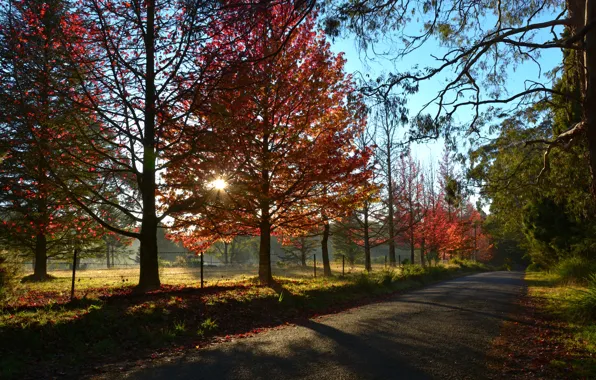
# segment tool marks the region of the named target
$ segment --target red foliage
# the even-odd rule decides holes
[[[249,33],[234,29],[213,38],[216,46],[229,46],[230,56],[242,52],[244,61],[221,80],[221,89],[213,93],[210,102],[195,112],[204,123],[195,136],[177,145],[181,152],[193,149],[202,153],[190,157],[185,164],[170,167],[165,177],[169,183],[184,183],[189,186],[183,191],[173,190],[164,195],[170,203],[196,207],[191,213],[181,212],[176,216],[174,237],[192,249],[201,249],[215,239],[233,235],[248,234],[253,235],[274,233],[286,235],[299,235],[321,223],[322,216],[333,218],[343,214],[359,200],[360,192],[356,190],[364,183],[368,174],[363,168],[369,152],[358,150],[353,140],[364,129],[364,108],[359,99],[352,96],[354,90],[352,80],[343,71],[345,60],[332,54],[323,35],[314,31],[315,20],[311,17],[298,27],[286,41],[288,30],[294,26],[293,6],[277,5],[264,15],[257,27]],[[228,187],[224,190],[209,189],[208,183],[220,177],[226,180]],[[214,64],[226,65],[229,60],[224,56]],[[199,136],[206,136],[203,140],[208,146],[200,146]]]

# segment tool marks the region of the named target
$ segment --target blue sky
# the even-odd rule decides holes
[[[446,50],[438,42],[433,40],[429,41],[419,49],[400,61],[392,62],[385,58],[376,57],[373,61],[359,52],[354,40],[349,38],[339,38],[332,42],[332,50],[337,53],[343,52],[347,61],[345,69],[347,73],[356,73],[369,74],[373,79],[380,74],[394,70],[405,71],[416,65],[422,67],[432,65],[436,62],[431,55],[439,55]],[[524,80],[531,79],[546,82],[545,73],[561,62],[562,56],[561,51],[557,49],[551,49],[542,53],[538,61],[542,67],[541,76],[536,64],[527,62],[518,67],[510,67],[507,71],[507,80],[506,85],[511,95],[524,89]],[[420,83],[420,91],[408,98],[408,105],[411,116],[416,114],[421,108],[435,96],[449,74]],[[413,154],[427,166],[432,160],[436,164],[441,157],[443,149],[443,141],[440,140],[434,143],[418,144],[412,147]],[[461,122],[471,120],[472,116],[469,111],[463,110],[456,114],[456,118]],[[387,44],[380,44],[376,46],[381,50],[392,48]],[[536,39],[546,39],[551,38],[547,34],[537,35]]]

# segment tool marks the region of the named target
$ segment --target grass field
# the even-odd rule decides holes
[[[42,378],[59,376],[66,367],[71,371],[93,371],[111,363],[149,358],[176,351],[196,350],[214,342],[251,335],[263,329],[373,301],[400,290],[415,288],[431,282],[450,278],[486,268],[473,263],[425,268],[415,265],[392,271],[382,270],[316,279],[301,269],[286,269],[286,273],[295,277],[275,277],[276,283],[273,287],[257,286],[253,275],[244,270],[230,271],[212,271],[208,286],[203,289],[199,289],[196,270],[181,272],[175,268],[166,268],[162,273],[165,285],[156,291],[140,295],[133,292],[136,277],[134,271],[110,270],[111,277],[107,277],[104,271],[81,271],[80,281],[77,280],[77,299],[70,303],[69,292],[70,280],[65,273],[55,273],[56,279],[42,283],[25,283],[10,302],[0,312],[0,378]]]
[[[76,275],[75,288],[78,293],[84,294],[87,289],[101,287],[114,287],[134,285],[138,282],[139,267],[124,267],[126,268],[94,269],[77,270]],[[204,266],[204,286],[217,286],[249,279],[258,275],[258,266],[241,266]],[[200,286],[200,267],[174,267],[172,268],[160,268],[160,277],[162,284],[171,285]],[[54,270],[47,273],[56,278],[52,281],[28,284],[28,288],[34,290],[45,290],[69,292],[71,288],[72,270]],[[284,267],[274,266],[272,270],[274,276],[278,277],[302,279],[315,277],[313,265],[305,267],[296,266]],[[349,276],[364,272],[364,267],[358,265],[352,268],[345,266],[345,274]],[[334,274],[339,276],[342,272],[341,264],[333,263],[331,267]],[[377,264],[372,266],[374,272],[385,270],[385,265]],[[323,276],[323,265],[317,265],[317,276]],[[28,276],[31,272],[25,272],[22,276]],[[400,272],[399,267],[394,270]]]

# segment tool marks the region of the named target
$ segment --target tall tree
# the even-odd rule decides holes
[[[376,153],[378,163],[384,178],[385,186],[385,201],[387,209],[386,224],[388,237],[389,255],[389,261],[391,266],[396,266],[396,241],[398,234],[396,230],[395,219],[396,214],[394,194],[397,191],[393,173],[395,162],[398,153],[398,148],[402,143],[398,135],[399,127],[407,120],[403,106],[403,100],[388,93],[384,93],[373,98],[376,102],[373,108],[373,119],[378,137]]]
[[[382,242],[387,242],[383,239],[384,227],[378,220],[384,220],[382,213],[382,204],[380,200],[381,185],[380,180],[379,166],[374,155],[371,156],[365,169],[371,173],[367,181],[364,195],[360,207],[356,207],[352,212],[355,219],[361,227],[365,261],[365,268],[368,272],[372,270],[371,254],[371,249]],[[357,140],[357,144],[361,150],[372,149],[375,142],[375,132],[374,128],[369,128],[366,132],[360,135]]]
[[[314,237],[307,235],[298,235],[300,236],[289,237],[286,241],[282,240],[282,247],[284,255],[279,257],[285,261],[298,261],[302,267],[306,267],[307,263],[307,260],[319,245],[317,241],[312,238]]]
[[[222,75],[221,67],[213,64],[224,48],[229,53],[229,47],[212,44],[214,37],[228,32],[231,27],[249,34],[257,14],[266,11],[269,4],[255,4],[239,1],[212,2],[165,0],[114,2],[95,0],[84,0],[76,3],[76,11],[80,18],[79,40],[71,46],[70,57],[77,65],[77,76],[84,84],[84,93],[72,95],[74,106],[92,112],[95,116],[93,123],[98,128],[90,128],[89,123],[78,123],[77,130],[93,148],[100,142],[110,145],[112,149],[104,152],[105,164],[97,167],[78,152],[71,149],[71,155],[106,178],[105,185],[119,181],[124,177],[128,180],[117,184],[121,191],[111,196],[102,196],[100,191],[83,178],[76,177],[76,187],[94,191],[94,199],[76,196],[70,184],[60,181],[61,186],[70,191],[73,199],[99,223],[107,229],[140,240],[140,273],[138,289],[142,291],[159,287],[157,232],[158,225],[169,213],[168,203],[157,199],[164,190],[158,174],[173,165],[179,165],[191,151],[175,151],[188,131],[198,129],[197,120],[191,116],[191,111],[197,109],[210,95]],[[97,206],[115,208],[134,221],[139,228],[126,229],[111,223],[106,215],[96,211]],[[299,19],[301,13],[309,10],[310,3],[301,3],[295,14]],[[226,56],[232,60],[240,60],[240,54]]]
[[[417,227],[424,217],[426,211],[424,208],[424,177],[419,162],[416,161],[408,150],[407,154],[401,156],[396,165],[396,180],[398,191],[395,195],[395,201],[397,208],[399,217],[403,226],[405,240],[408,241],[410,248],[410,259],[413,264],[415,261],[415,248],[419,240],[417,236]],[[421,263],[424,264],[424,259],[421,255]]]
[[[49,156],[56,156],[54,164],[57,172],[75,172],[97,185],[97,177],[64,156],[53,138],[68,132],[70,123],[79,118],[88,116],[69,107],[64,92],[67,88],[80,89],[80,83],[72,80],[73,66],[64,58],[68,43],[74,39],[74,33],[66,27],[75,17],[69,10],[67,1],[46,2],[33,0],[19,1],[0,2],[0,106],[0,133],[3,137],[0,146],[1,157],[0,162],[0,215],[3,230],[10,246],[33,255],[35,264],[33,278],[40,281],[47,277],[47,257],[71,253],[73,239],[77,239],[82,247],[96,244],[104,231],[77,209],[68,195],[55,185],[47,160]],[[100,162],[101,158],[90,152],[87,159],[91,162]],[[88,146],[80,142],[78,149],[87,150]]]
[[[363,47],[370,47],[378,42],[401,41],[400,45],[393,45],[396,59],[419,52],[421,47],[431,43],[438,43],[441,47],[428,61],[429,65],[413,67],[402,72],[394,71],[378,84],[369,88],[371,92],[394,90],[407,92],[418,91],[422,82],[439,78],[444,84],[419,114],[432,113],[432,116],[418,118],[419,124],[412,129],[411,139],[433,138],[441,135],[450,138],[461,132],[464,137],[473,134],[489,137],[495,131],[491,128],[482,128],[513,114],[539,101],[550,102],[555,96],[569,96],[557,88],[552,79],[564,72],[574,72],[577,76],[578,94],[568,98],[580,109],[579,120],[571,120],[556,134],[546,139],[528,140],[542,149],[545,155],[543,168],[547,167],[551,153],[570,145],[586,143],[588,154],[586,159],[591,172],[591,193],[596,197],[596,110],[593,106],[596,96],[596,4],[591,0],[573,0],[518,2],[482,1],[471,4],[463,0],[448,2],[404,1],[399,0],[381,1],[357,0],[353,1],[332,1],[327,8],[326,26],[330,33],[346,30],[356,34]],[[549,75],[534,76],[531,69],[515,73],[515,80],[527,84],[515,88],[507,78],[511,67],[536,64],[536,71],[541,73],[540,55],[551,49],[566,49],[574,52],[574,59],[566,60]],[[471,118],[459,124],[454,116],[458,110],[469,112]],[[423,25],[419,33],[412,33],[414,23]]]
[[[353,143],[353,139],[362,131],[364,124],[363,106],[359,99],[352,96],[353,85],[350,77],[343,72],[344,59],[331,53],[324,36],[314,31],[314,19],[310,18],[297,28],[289,39],[283,39],[293,9],[281,3],[258,20],[258,26],[243,38],[235,36],[221,36],[226,41],[231,37],[230,54],[241,50],[247,62],[222,80],[225,89],[214,92],[207,109],[199,111],[209,130],[213,131],[212,154],[194,156],[187,164],[169,168],[167,175],[168,183],[185,183],[186,192],[172,191],[169,195],[175,204],[194,206],[193,213],[179,213],[177,226],[182,235],[195,240],[197,236],[210,235],[221,229],[228,230],[240,229],[248,234],[260,235],[259,278],[262,284],[271,284],[271,233],[287,235],[299,234],[321,224],[323,215],[331,217],[352,183],[360,183],[366,158]],[[200,190],[204,183],[213,181],[219,175],[229,184],[216,198]],[[197,143],[193,138],[177,146],[186,149]],[[258,60],[254,58],[269,55],[268,59]],[[183,231],[189,225],[196,226],[191,230]],[[273,57],[270,53],[276,50],[281,51]]]

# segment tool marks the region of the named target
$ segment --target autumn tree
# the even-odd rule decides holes
[[[61,154],[60,148],[54,144],[54,137],[67,133],[73,120],[90,117],[69,107],[68,99],[64,94],[67,89],[74,91],[80,90],[80,83],[72,80],[73,65],[66,58],[67,43],[75,38],[72,31],[65,27],[73,20],[66,1],[47,2],[33,0],[29,1],[8,1],[0,3],[0,120],[0,132],[3,138],[0,144],[0,210],[1,228],[7,244],[14,248],[33,255],[34,265],[33,280],[44,280],[47,276],[47,258],[71,254],[75,244],[82,249],[95,251],[104,232],[94,221],[79,210],[69,197],[53,180],[53,173],[77,172],[79,176],[87,178],[92,183],[97,184],[97,177]],[[102,158],[90,153],[87,158],[90,162],[99,163]],[[56,156],[53,172],[46,161],[50,156]],[[77,143],[79,149],[83,150],[89,147],[82,143]],[[91,196],[88,192],[77,195]]]
[[[210,153],[193,156],[186,164],[170,168],[166,176],[168,183],[184,184],[186,191],[169,193],[175,204],[195,207],[192,213],[175,214],[180,239],[189,243],[212,235],[219,230],[239,230],[246,234],[260,235],[259,262],[259,280],[264,284],[272,283],[270,254],[272,234],[297,235],[322,223],[322,216],[333,217],[334,209],[351,185],[361,180],[364,157],[352,141],[363,130],[364,122],[361,102],[354,96],[351,78],[343,72],[344,59],[331,53],[323,34],[315,32],[313,17],[298,26],[293,24],[295,31],[287,41],[283,39],[292,10],[288,5],[279,4],[258,20],[258,26],[243,38],[233,34],[223,35],[214,43],[225,44],[231,39],[229,55],[241,50],[246,63],[222,79],[220,90],[214,92],[205,110],[197,110],[199,117],[213,134]],[[227,187],[216,195],[199,189],[219,177],[225,179]],[[182,150],[190,149],[197,141],[190,139],[177,146]],[[266,59],[256,60],[263,56],[271,56]],[[277,49],[279,54],[271,55]]]
[[[99,142],[110,145],[111,149],[103,152],[106,163],[100,166],[87,162],[85,156],[71,149],[71,155],[104,177],[106,185],[110,183],[120,188],[120,193],[102,197],[100,190],[83,178],[76,177],[76,186],[60,181],[61,186],[69,191],[78,204],[102,226],[114,232],[140,241],[140,265],[139,290],[153,289],[160,285],[158,266],[157,230],[159,223],[170,213],[166,200],[156,201],[163,189],[158,173],[163,172],[173,165],[181,165],[190,151],[173,155],[189,129],[194,130],[198,127],[196,119],[189,116],[208,98],[222,76],[221,67],[213,64],[224,48],[230,61],[241,59],[238,54],[230,55],[230,48],[212,43],[215,37],[227,33],[232,26],[249,34],[256,14],[267,11],[269,3],[255,4],[238,1],[215,2],[155,0],[122,2],[107,2],[96,0],[82,0],[73,5],[79,18],[78,40],[70,46],[69,52],[71,60],[76,63],[76,76],[84,85],[83,94],[72,94],[73,106],[88,111],[94,115],[92,123],[81,122],[76,125],[77,131],[95,149]],[[109,213],[97,212],[99,206],[117,209],[135,222],[135,228],[122,228],[107,220]],[[313,4],[301,2],[293,14],[298,20]],[[81,188],[94,192],[94,199],[76,196],[72,190]]]

